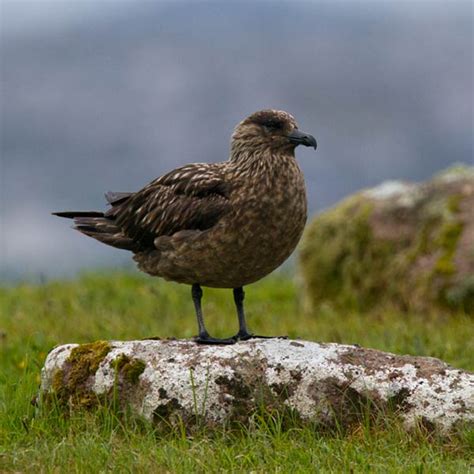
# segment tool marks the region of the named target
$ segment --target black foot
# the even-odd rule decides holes
[[[234,337],[234,339],[242,341],[245,341],[256,338],[259,339],[275,339],[273,338],[280,339],[288,339],[288,336],[268,336],[258,335],[246,332],[241,332],[239,331]]]
[[[195,342],[200,344],[219,345],[229,345],[234,344],[238,341],[235,337],[231,338],[221,339],[212,337],[205,333],[206,334],[201,334],[193,339]]]

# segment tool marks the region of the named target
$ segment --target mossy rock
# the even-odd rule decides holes
[[[75,406],[80,406],[89,408],[97,404],[99,398],[91,391],[91,379],[95,374],[98,369],[100,364],[110,351],[110,344],[106,341],[98,341],[77,346],[72,349],[70,354],[66,361],[65,368],[55,372],[53,378],[52,386],[54,397],[60,405],[64,405],[68,403]]]
[[[61,367],[53,372],[51,379],[48,383],[50,389],[44,392],[44,400],[47,404],[52,402],[61,406],[69,406],[73,408],[91,409],[99,405],[123,406],[121,398],[126,396],[131,399],[127,392],[138,392],[139,379],[146,367],[143,361],[123,353],[112,353],[112,344],[107,341],[98,341],[74,346],[70,350],[70,346],[63,346],[71,351]],[[96,373],[102,365],[106,366],[105,372],[113,379],[113,385],[109,391],[98,394],[94,391],[94,387],[97,382]]]
[[[156,424],[158,436],[171,428],[191,436],[205,429],[214,430],[219,427],[231,432],[235,427],[252,429],[257,419],[278,421],[278,426],[284,430],[308,422],[315,429],[353,432],[364,423],[381,420],[386,424],[399,417],[406,429],[430,428],[433,435],[455,432],[459,426],[468,427],[474,422],[474,374],[456,369],[437,359],[429,357],[400,356],[358,346],[276,338],[257,339],[230,345],[201,345],[192,340],[148,340],[114,341],[83,345],[69,344],[57,347],[48,354],[43,368],[38,409],[48,408],[48,400],[62,401],[55,409],[67,416],[77,410],[95,412],[100,417],[111,409],[117,419],[136,420],[140,425],[142,418]],[[57,395],[67,384],[64,398]],[[57,386],[57,374],[62,374],[62,380]]]
[[[390,181],[372,189],[361,191],[314,218],[306,230],[300,250],[300,268],[304,282],[306,303],[312,308],[329,305],[335,308],[370,310],[381,306],[418,311],[445,310],[464,311],[474,314],[474,167],[457,166],[437,175],[429,182],[418,184]]]

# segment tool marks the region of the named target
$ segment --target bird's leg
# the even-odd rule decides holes
[[[210,336],[205,327],[204,320],[202,312],[201,301],[203,293],[201,288],[199,284],[192,284],[192,296],[195,308],[198,325],[198,335],[195,339],[196,342],[203,344],[233,344],[236,342],[236,338],[222,339],[214,338]]]
[[[271,339],[274,338],[288,338],[285,336],[266,336],[256,335],[248,332],[246,322],[243,302],[244,302],[245,293],[242,287],[240,287],[233,290],[235,304],[237,309],[239,325],[239,330],[235,337],[235,339],[243,341],[253,338]]]
[[[198,325],[198,331],[199,337],[209,337],[209,334],[208,334],[204,324],[204,321],[202,312],[201,301],[203,293],[201,288],[199,284],[192,284],[192,296],[196,314]]]
[[[253,337],[253,335],[249,333],[247,327],[245,318],[244,305],[243,305],[245,294],[243,288],[239,287],[240,288],[234,288],[233,292],[235,305],[236,305],[238,317],[239,327],[239,331],[235,337],[240,340],[247,340]]]

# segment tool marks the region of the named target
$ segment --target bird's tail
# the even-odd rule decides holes
[[[94,211],[66,211],[64,212],[56,212],[52,214],[61,217],[73,219],[74,223],[73,228],[84,234],[97,240],[105,244],[118,248],[133,251],[139,250],[137,244],[130,238],[125,235],[119,227],[115,224],[115,220],[113,216],[109,217],[102,212]]]

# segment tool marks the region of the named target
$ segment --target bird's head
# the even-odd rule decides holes
[[[233,133],[231,146],[233,155],[243,153],[261,153],[269,150],[274,153],[293,153],[296,146],[301,145],[310,146],[316,149],[317,145],[315,138],[311,135],[300,131],[294,117],[287,112],[279,110],[268,109],[256,112],[251,115],[238,124]]]

